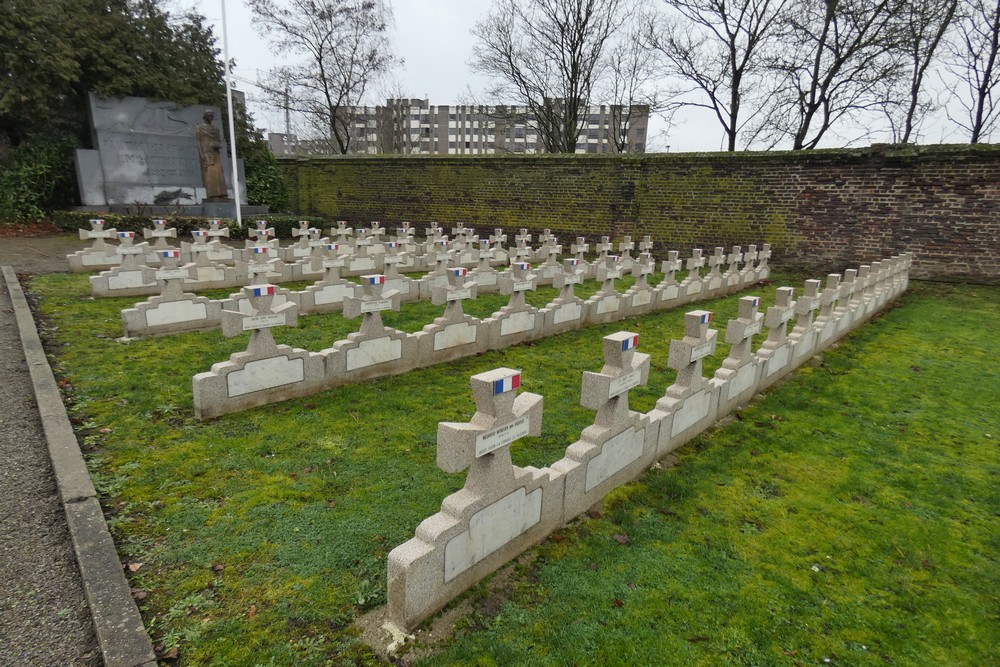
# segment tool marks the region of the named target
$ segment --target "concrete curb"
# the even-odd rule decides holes
[[[83,458],[63,404],[62,398],[42,346],[31,312],[13,268],[3,265],[2,271],[10,296],[45,435],[54,472],[105,667],[147,667],[156,665],[155,654],[134,600]]]

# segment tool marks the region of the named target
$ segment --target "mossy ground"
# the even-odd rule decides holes
[[[806,366],[730,422],[681,449],[679,466],[650,472],[610,495],[603,515],[572,524],[538,548],[536,559],[515,573],[503,604],[478,604],[484,584],[469,592],[478,609],[429,663],[513,664],[987,664],[1000,662],[1000,374],[995,367],[1000,310],[1000,288],[914,283],[895,307]],[[120,311],[135,299],[92,300],[83,276],[47,275],[31,281],[67,398],[133,586],[145,594],[139,605],[155,643],[177,650],[181,665],[309,665],[378,663],[350,625],[362,613],[385,602],[385,556],[465,480],[435,468],[436,423],[468,420],[474,410],[467,376],[502,365],[524,369],[524,389],[545,395],[544,435],[516,443],[514,462],[542,466],[557,460],[594,416],[579,405],[580,372],[601,366],[601,336],[624,328],[641,333],[640,349],[653,355],[649,385],[632,391],[632,408],[648,411],[675,376],[665,365],[669,340],[682,334],[683,309],[591,329],[205,422],[193,419],[190,377],[245,346],[246,336],[226,340],[217,332],[185,334],[120,344]],[[319,351],[358,326],[334,314],[301,318],[299,328],[275,330],[277,341]],[[426,302],[386,316],[386,324],[414,332],[443,311]],[[735,314],[736,296],[707,304],[719,326]],[[466,312],[483,317],[506,300],[494,295],[466,305]],[[705,370],[713,372],[729,349],[722,343]],[[804,276],[779,276],[774,284],[800,285]],[[538,305],[552,299],[554,289],[530,297]],[[774,286],[751,290],[771,302]]]

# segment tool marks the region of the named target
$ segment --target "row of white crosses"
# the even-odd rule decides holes
[[[594,305],[593,298],[584,303],[572,293],[579,278],[578,265],[574,259],[564,262],[559,298],[542,309],[534,308],[525,299],[525,293],[533,288],[535,277],[528,262],[517,263],[501,287],[510,297],[507,305],[483,321],[464,314],[460,301],[473,297],[477,288],[463,266],[450,268],[447,282],[436,290],[435,303],[446,305],[445,314],[413,335],[384,325],[378,312],[399,308],[399,292],[388,287],[384,274],[363,277],[363,290],[345,295],[345,316],[365,316],[358,331],[316,354],[328,357],[327,371],[317,391],[359,381],[401,373],[493,349],[498,349],[579,328],[583,324],[582,314]],[[819,294],[819,281],[807,282],[804,298],[796,303],[790,291],[779,290],[775,304],[765,315],[758,312],[759,300],[747,296],[740,305],[740,313],[727,329],[727,340],[734,350],[713,382],[725,384],[725,393],[704,392],[683,380],[683,371],[676,387],[666,394],[662,408],[669,409],[671,400],[686,399],[685,411],[674,420],[674,429],[686,429],[700,423],[713,409],[708,395],[724,408],[743,402],[759,384],[766,386],[781,376],[791,357],[797,364],[805,354],[826,344],[877,309],[904,284],[909,258],[899,257],[880,263],[877,272],[864,271],[865,281],[855,280],[851,270],[842,283],[829,277],[832,287]],[[199,414],[210,416],[246,409],[241,400],[218,400],[214,406],[195,405]],[[749,354],[749,340],[760,331],[764,317],[771,328],[768,340],[756,354]],[[702,341],[689,351],[677,352],[692,363],[698,355],[710,354]],[[284,391],[275,391],[254,403],[278,402],[288,397]],[[246,298],[236,307],[227,303],[226,310],[250,314]],[[779,330],[797,313],[800,319],[790,334]],[[276,288],[275,306],[281,290]],[[819,318],[812,315],[819,308]]]
[[[671,341],[667,365],[678,373],[652,411],[642,414],[629,409],[629,391],[648,382],[650,357],[638,352],[639,336],[626,330],[603,338],[604,366],[597,372],[583,372],[580,404],[596,412],[595,420],[566,451],[565,457],[544,468],[514,466],[509,449],[522,437],[541,435],[543,396],[519,391],[523,380],[521,371],[502,367],[470,378],[477,412],[465,423],[442,422],[438,429],[437,465],[449,474],[468,470],[463,488],[443,500],[440,512],[420,523],[413,539],[395,548],[388,556],[388,605],[385,626],[394,650],[407,640],[407,633],[458,595],[575,517],[598,504],[609,491],[633,479],[739,405],[727,398],[754,394],[767,384],[766,369],[780,349],[808,344],[810,353],[820,349],[816,344],[823,325],[812,316],[820,304],[819,281],[810,280],[798,302],[791,287],[781,287],[766,314],[759,313],[760,299],[754,296],[740,298],[737,317],[727,323],[725,337],[731,348],[714,378],[704,377],[703,360],[715,354],[719,332],[712,328],[712,312],[699,310],[685,314],[683,339]],[[872,313],[905,290],[909,257],[901,256],[862,274],[879,277],[845,295],[858,314]],[[747,368],[754,372],[750,386],[731,393],[728,389]],[[808,356],[790,350],[781,370],[788,373]],[[752,339],[761,333],[762,320],[768,321],[768,340],[754,353]],[[790,335],[786,327],[795,312],[799,316]]]

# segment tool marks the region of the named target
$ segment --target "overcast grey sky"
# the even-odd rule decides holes
[[[475,23],[489,12],[493,0],[392,0],[396,23],[391,36],[395,52],[406,64],[394,74],[402,89],[415,97],[430,99],[430,104],[447,105],[459,103],[469,88],[476,94],[486,88],[490,81],[472,72],[467,62],[471,59],[474,39],[470,32]],[[648,149],[658,151],[712,151],[721,149],[722,133],[711,112],[701,109],[676,114],[670,128],[661,120],[651,119]],[[272,53],[267,40],[259,36],[251,24],[249,10],[242,0],[226,0],[230,55],[237,63],[236,75],[245,80],[256,81],[258,74],[280,63],[280,58]],[[247,92],[257,125],[276,132],[284,132],[283,114],[254,101],[257,91],[247,81],[240,81],[238,87]],[[195,9],[206,16],[215,27],[221,48],[221,0],[177,0],[177,5],[184,6],[193,1]],[[931,124],[925,135],[924,142],[937,142],[942,140],[963,141],[949,124]],[[840,145],[845,140],[841,136],[823,145]],[[370,103],[380,103],[376,97]]]
[[[392,39],[396,54],[404,59],[405,65],[394,74],[404,90],[419,98],[429,98],[431,105],[457,104],[468,88],[480,93],[488,84],[488,80],[472,71],[467,63],[471,59],[474,40],[470,31],[476,21],[488,13],[493,0],[394,0],[395,26]],[[230,55],[237,63],[236,76],[252,81],[256,80],[258,71],[263,72],[279,63],[279,58],[271,52],[267,40],[259,36],[251,24],[251,13],[242,0],[226,0],[226,8]],[[663,133],[666,124],[653,120],[649,138],[663,151],[668,144],[671,150],[717,150],[721,138],[712,120],[693,115],[680,126],[673,129],[669,137],[656,135]],[[284,132],[283,114],[251,101],[250,107],[258,125],[276,132]],[[214,24],[220,47],[222,42],[221,0],[194,0],[194,7]],[[240,80],[237,86],[253,98],[256,92],[255,87]]]

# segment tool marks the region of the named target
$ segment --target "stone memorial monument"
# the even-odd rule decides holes
[[[194,106],[182,107],[170,102],[158,102],[136,97],[105,99],[92,93],[87,97],[93,149],[77,149],[75,156],[77,177],[82,203],[87,208],[121,213],[136,212],[139,206],[145,214],[179,213],[184,215],[233,216],[232,172],[217,107]],[[237,160],[240,177],[240,202],[246,204],[242,161]]]

